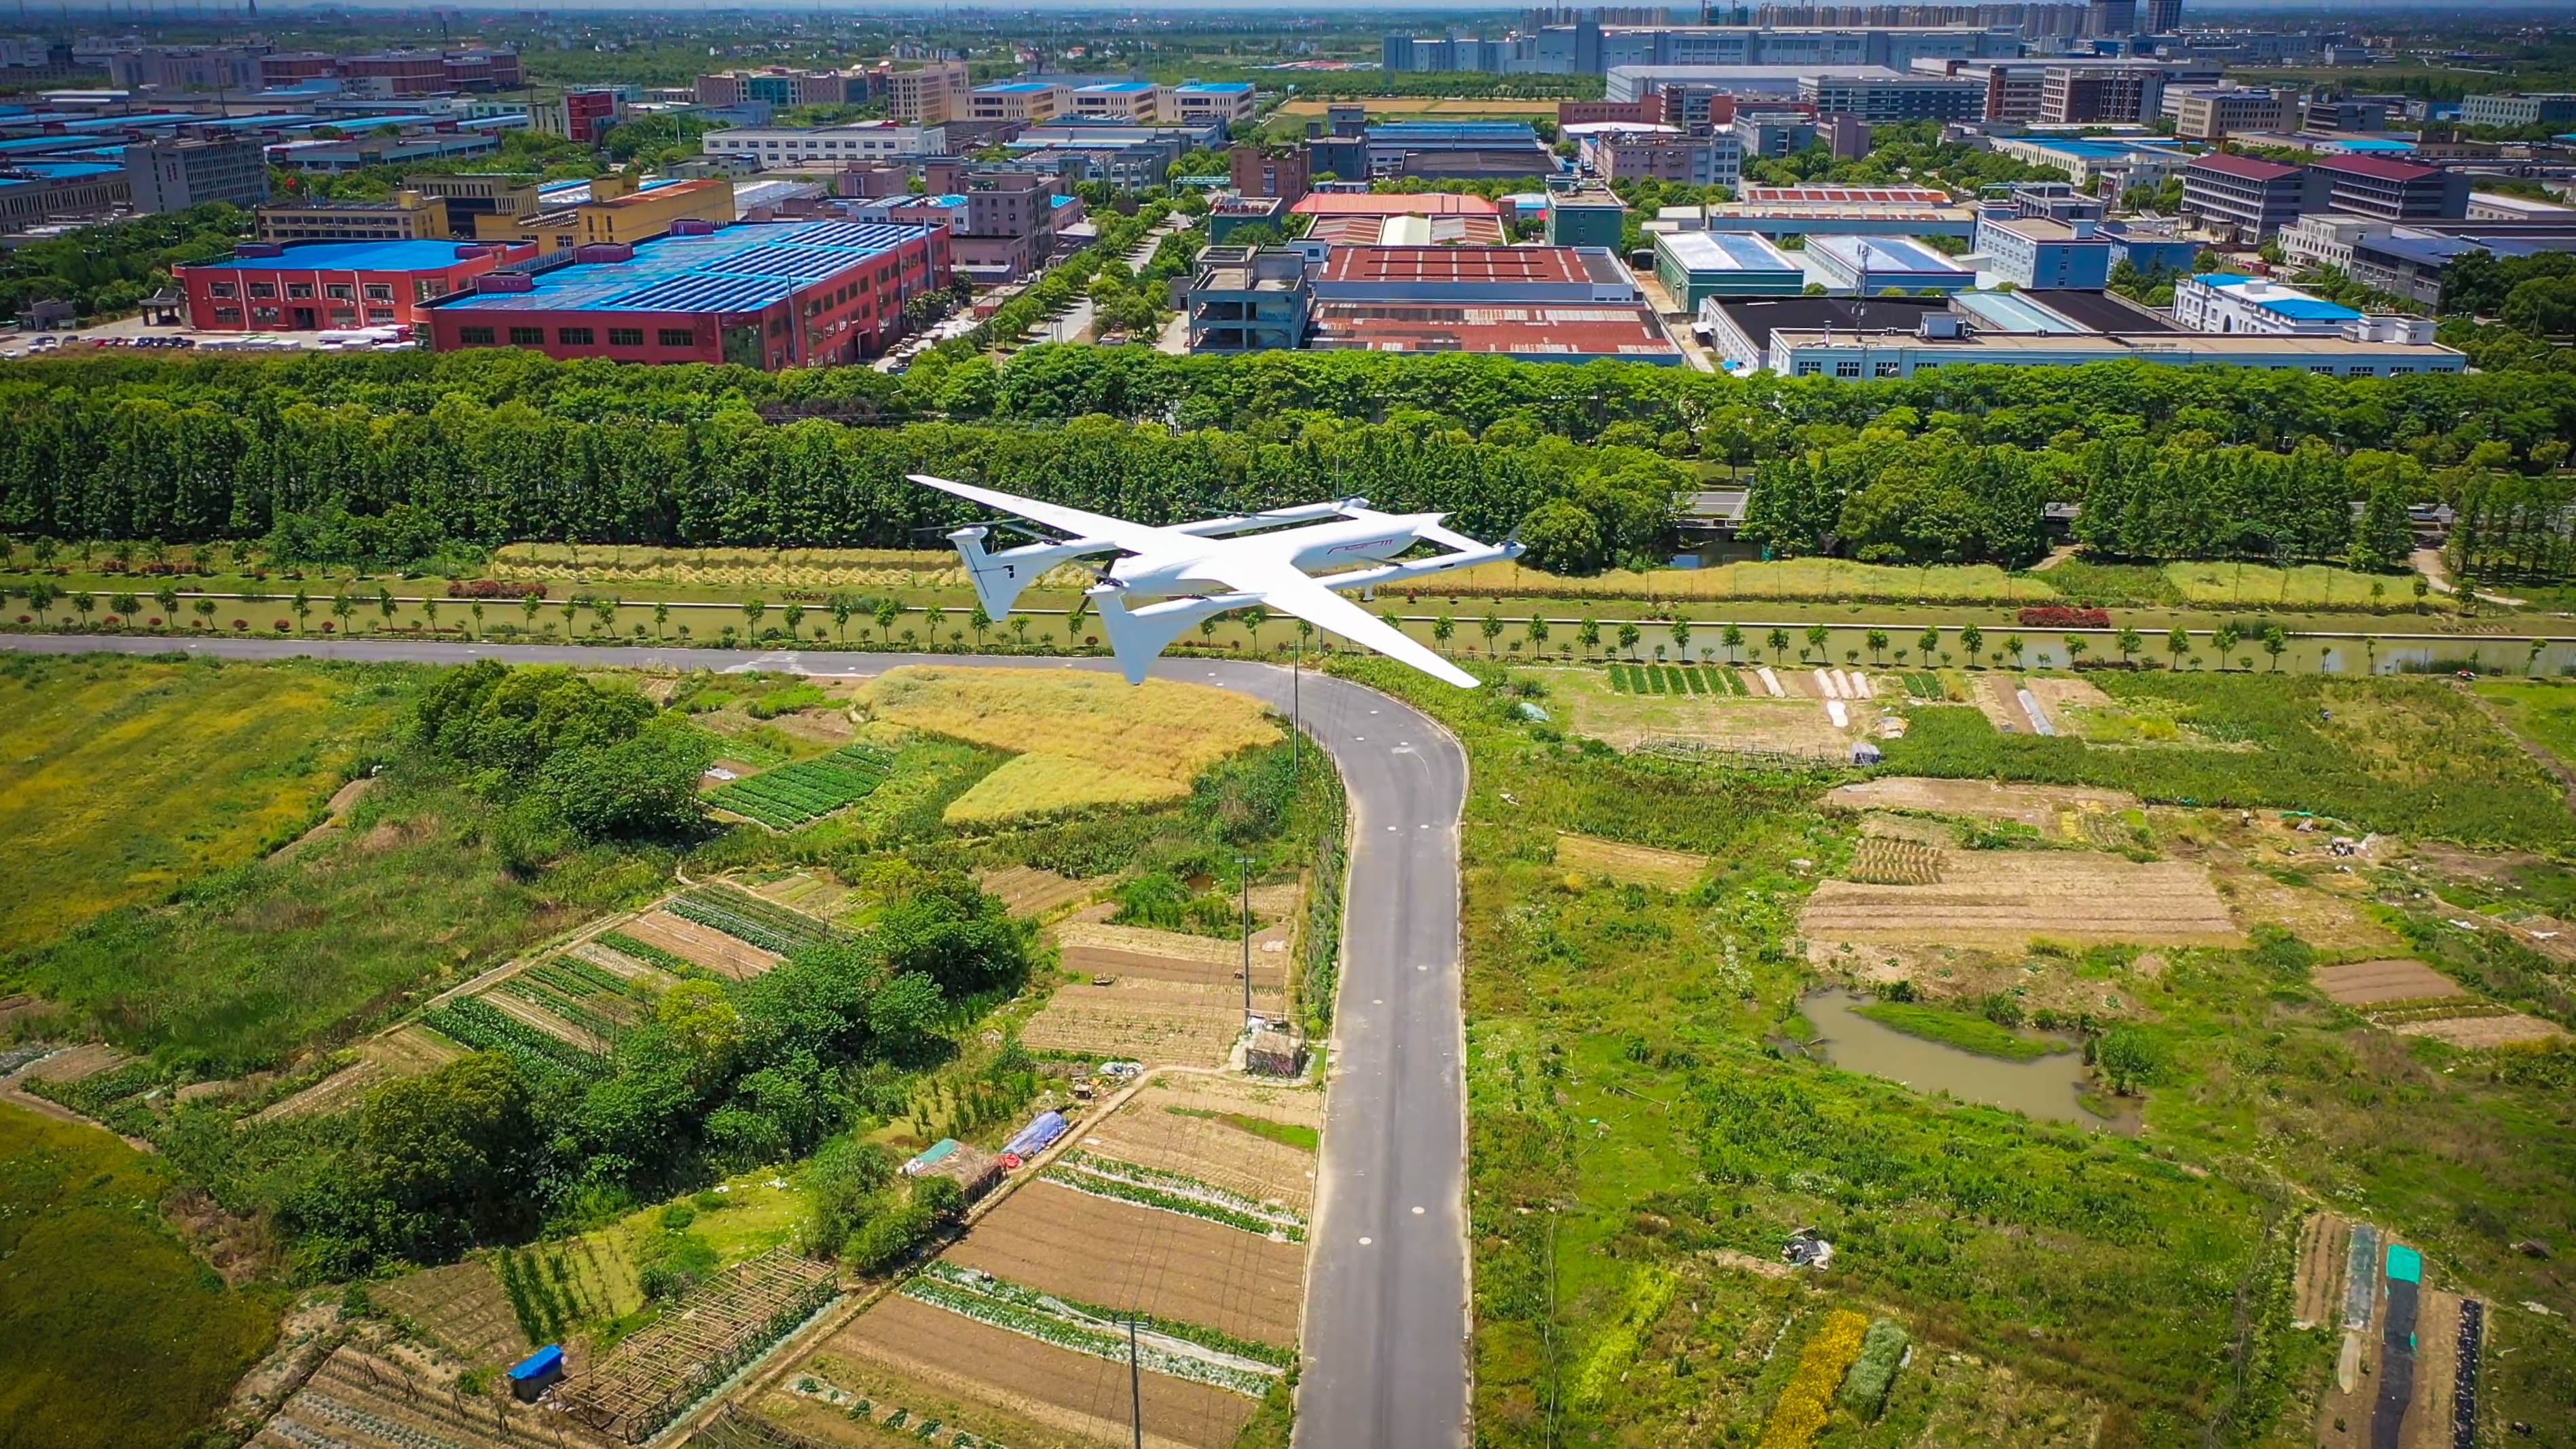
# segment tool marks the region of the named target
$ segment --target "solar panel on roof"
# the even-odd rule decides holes
[[[708,272],[741,275],[770,275],[801,278],[815,278],[827,276],[856,264],[856,259],[846,251],[786,244],[774,244],[754,248],[703,264]]]
[[[794,285],[782,279],[695,275],[674,278],[608,300],[606,306],[630,310],[714,312],[755,310],[790,296]]]
[[[910,238],[913,229],[878,223],[848,222],[820,222],[792,233],[780,240],[803,246],[882,248]]]

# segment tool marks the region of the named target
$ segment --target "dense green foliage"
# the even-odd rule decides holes
[[[75,233],[0,249],[0,323],[16,318],[29,303],[50,300],[71,302],[83,318],[129,309],[170,281],[170,267],[220,259],[251,232],[251,212],[228,204],[216,204],[84,228]]]
[[[659,717],[655,705],[630,688],[598,684],[567,669],[514,669],[488,658],[442,674],[423,694],[414,726],[419,741],[490,793],[511,795],[517,800],[506,820],[504,851],[517,860],[541,859],[557,853],[547,835],[556,824],[587,840],[674,837],[693,831],[701,818],[696,783],[712,756],[711,741],[676,718]]]

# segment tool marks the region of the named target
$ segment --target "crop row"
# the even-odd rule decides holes
[[[650,992],[640,985],[590,962],[569,956],[558,956],[531,966],[528,973],[565,995],[583,998],[606,995],[611,1001],[649,996]]]
[[[624,933],[612,930],[602,932],[593,939],[597,944],[642,963],[681,977],[708,975],[706,968],[674,952]]]
[[[1158,1185],[1141,1177],[1178,1177],[1172,1174],[1150,1174],[1129,1164],[1111,1163],[1105,1172],[1097,1159],[1078,1160],[1086,1155],[1072,1152],[1045,1171],[1047,1179],[1090,1195],[1185,1215],[1263,1236],[1276,1234],[1291,1242],[1305,1242],[1306,1229],[1302,1219],[1288,1210],[1268,1207],[1192,1179],[1180,1178],[1180,1185]]]
[[[1131,1351],[1126,1333],[1079,1318],[1057,1316],[927,1275],[914,1277],[902,1290],[905,1296],[978,1322],[1073,1352],[1114,1362],[1128,1361]],[[1214,1361],[1161,1341],[1147,1342],[1140,1332],[1134,1351],[1137,1363],[1156,1372],[1258,1398],[1267,1394],[1275,1373]]]
[[[1637,694],[1672,695],[1744,695],[1749,689],[1734,669],[1712,667],[1613,663],[1609,668],[1609,678],[1614,692]]]
[[[819,920],[744,892],[720,886],[705,886],[672,898],[663,907],[674,914],[768,950],[787,954],[836,939],[837,934]]]
[[[892,764],[886,753],[866,746],[852,746],[813,760],[784,766],[720,788],[709,796],[710,803],[779,830],[811,821],[867,797],[886,779]]]
[[[504,981],[499,989],[576,1027],[602,1042],[614,1042],[623,1031],[627,1023],[556,992],[542,983],[523,974]]]
[[[589,1081],[606,1075],[607,1065],[602,1058],[520,1021],[476,998],[464,997],[425,1013],[425,1023],[471,1049],[502,1051],[541,1078],[566,1073]]]
[[[962,1266],[944,1258],[932,1260],[922,1271],[933,1278],[986,1296],[1018,1304],[1038,1312],[1091,1320],[1103,1325],[1121,1328],[1132,1317],[1141,1329],[1217,1352],[1283,1370],[1295,1362],[1297,1352],[1292,1348],[1244,1339],[1209,1326],[1147,1314],[1138,1314],[1045,1293],[1028,1286]]]

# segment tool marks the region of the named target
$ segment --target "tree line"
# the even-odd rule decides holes
[[[904,481],[915,470],[984,481],[1150,521],[1357,492],[1388,508],[1445,511],[1467,531],[1497,537],[1558,502],[1534,535],[1549,566],[1578,570],[1650,556],[1670,541],[1673,500],[1717,469],[1754,469],[1754,537],[1783,552],[1841,549],[1905,561],[2034,558],[2037,510],[2054,501],[2085,504],[2087,542],[2132,557],[2355,557],[2350,525],[2323,521],[2391,484],[2387,507],[2445,496],[2463,476],[2558,468],[2576,437],[2576,397],[2547,374],[2514,372],[2373,380],[2115,363],[2068,369],[1943,369],[1939,377],[1854,384],[1600,363],[1577,368],[1482,357],[1387,358],[1355,353],[1172,358],[1145,348],[1035,347],[1008,359],[932,357],[895,378],[858,368],[769,374],[726,367],[635,368],[506,352],[243,359],[108,356],[22,364],[0,383],[0,529],[21,537],[198,541],[286,536],[302,557],[514,540],[742,546],[919,546],[973,511]],[[2178,488],[2225,500],[2223,516],[2155,508]]]

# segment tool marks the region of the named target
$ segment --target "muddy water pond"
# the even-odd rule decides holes
[[[1800,1009],[1817,1034],[1812,1050],[1838,1068],[1893,1080],[1920,1092],[1944,1091],[1957,1099],[2019,1111],[2034,1118],[2075,1122],[2108,1128],[2116,1124],[2085,1108],[2080,1098],[2087,1076],[2080,1052],[2073,1049],[2027,1061],[2009,1061],[1982,1055],[1898,1031],[1853,1011],[1864,1001],[1844,991],[1828,990],[1805,997]]]

